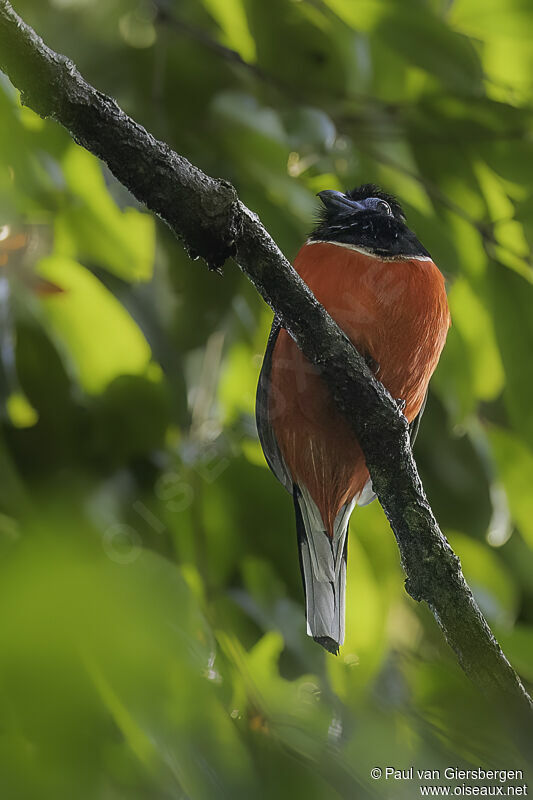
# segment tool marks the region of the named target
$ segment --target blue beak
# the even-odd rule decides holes
[[[340,192],[332,190],[325,190],[318,193],[317,195],[321,200],[326,208],[330,208],[338,212],[347,213],[352,213],[365,210],[365,206],[361,203],[357,201],[349,199],[346,195]]]

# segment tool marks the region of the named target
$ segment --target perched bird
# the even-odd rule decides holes
[[[317,225],[297,255],[293,265],[317,298],[365,358],[370,368],[400,405],[410,425],[411,441],[415,439],[425,404],[429,381],[438,363],[450,323],[444,279],[430,255],[407,226],[402,208],[394,197],[367,183],[345,194],[329,190],[318,193],[323,205]],[[257,389],[256,418],[261,445],[271,470],[293,497],[301,568],[304,585],[308,634],[330,652],[336,654],[344,639],[345,594],[348,522],[355,505],[366,505],[375,498],[362,450],[350,426],[339,413],[319,372],[304,356],[278,319],[274,318]]]

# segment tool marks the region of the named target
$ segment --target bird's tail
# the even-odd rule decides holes
[[[336,655],[344,640],[345,618],[345,596],[348,522],[354,505],[354,501],[342,507],[336,517],[332,538],[326,531],[325,526],[317,506],[304,486],[295,485],[293,494],[295,507],[300,563],[304,585],[306,604],[307,633],[330,652]]]

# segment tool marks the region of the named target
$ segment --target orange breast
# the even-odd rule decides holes
[[[406,400],[404,413],[409,421],[413,421],[421,408],[430,378],[436,366],[445,341],[450,321],[443,276],[433,262],[420,260],[382,261],[350,249],[326,243],[305,244],[297,255],[294,266],[316,296],[362,354],[371,356],[378,365],[376,374],[394,398]],[[362,490],[369,476],[361,449],[349,426],[336,410],[326,385],[286,332],[282,329],[275,346],[272,362],[270,414],[275,433],[283,456],[296,482],[305,485],[319,508],[328,531],[332,533],[334,519],[340,507]]]

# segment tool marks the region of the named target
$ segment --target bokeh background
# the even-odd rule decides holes
[[[254,392],[272,313],[232,262],[220,277],[188,258],[165,226],[139,206],[99,161],[73,143],[64,129],[24,108],[9,81],[0,75],[0,611],[0,784],[3,798],[151,799],[176,798],[411,798],[419,795],[416,783],[372,781],[372,766],[524,768],[524,738],[467,682],[429,611],[406,596],[395,540],[377,502],[353,515],[350,536],[346,643],[336,659],[307,639],[291,502],[264,464],[253,420]],[[533,309],[533,4],[514,0],[15,0],[15,9],[57,50],[74,59],[84,76],[155,134],[210,174],[232,180],[244,202],[257,213],[290,259],[312,226],[319,191],[374,181],[398,195],[412,227],[448,277],[453,326],[434,381],[415,454],[433,509],[463,564],[467,579],[506,652],[526,682],[533,681]]]

